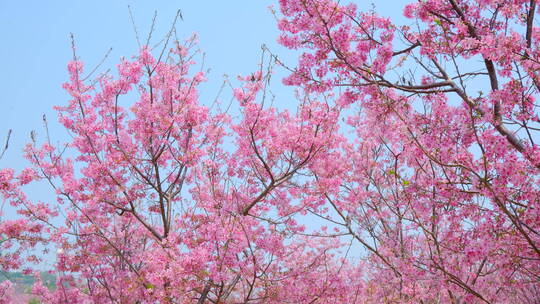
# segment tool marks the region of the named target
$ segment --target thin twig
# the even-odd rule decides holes
[[[5,143],[5,145],[0,155],[0,159],[2,158],[4,154],[7,150],[9,146],[10,136],[11,138],[12,129],[9,129],[8,132]]]

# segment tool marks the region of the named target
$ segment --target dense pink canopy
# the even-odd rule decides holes
[[[31,292],[44,303],[538,303],[540,296],[540,124],[537,96],[540,89],[540,31],[534,19],[538,9],[534,0],[425,0],[413,2],[404,9],[409,25],[398,25],[372,11],[358,9],[356,5],[326,0],[279,0],[279,43],[300,53],[298,62],[283,83],[299,88],[295,112],[273,107],[268,85],[272,68],[283,64],[274,55],[253,74],[239,78],[243,85],[233,90],[239,115],[231,115],[224,104],[204,104],[199,100],[198,85],[206,79],[203,72],[193,72],[195,38],[163,48],[164,52],[154,54],[144,47],[137,56],[119,62],[116,75],[85,76],[82,62],[76,56],[68,66],[70,80],[63,86],[72,99],[57,108],[60,121],[73,137],[64,145],[33,141],[24,152],[31,165],[21,172],[0,169],[0,194],[19,214],[18,219],[0,221],[0,271],[21,270],[40,260],[39,247],[57,248],[55,269],[57,289],[49,290],[38,280]],[[26,196],[22,186],[46,180],[56,193],[57,201],[32,201]],[[10,302],[10,282],[0,284],[0,302]]]

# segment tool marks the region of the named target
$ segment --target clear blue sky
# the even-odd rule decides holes
[[[51,132],[54,139],[63,141],[65,135],[56,123],[56,113],[51,109],[54,105],[66,103],[67,97],[60,87],[67,77],[65,66],[71,57],[69,33],[75,33],[79,55],[90,68],[98,63],[109,48],[114,48],[103,67],[113,67],[121,56],[129,57],[137,52],[137,46],[127,7],[130,4],[141,36],[145,35],[149,29],[154,11],[158,12],[156,37],[161,37],[169,27],[177,9],[181,9],[184,20],[178,24],[179,36],[186,37],[196,31],[200,37],[200,47],[206,54],[206,66],[210,68],[209,81],[204,87],[203,96],[215,96],[221,84],[223,74],[228,74],[233,78],[239,74],[246,74],[256,70],[261,55],[260,46],[265,44],[293,64],[295,58],[274,42],[278,34],[274,18],[267,7],[272,4],[277,5],[277,1],[232,0],[228,1],[175,1],[171,0],[153,1],[102,0],[86,1],[51,0],[45,1],[14,1],[0,0],[0,36],[3,44],[0,50],[1,65],[0,80],[0,139],[2,144],[8,129],[13,129],[10,148],[0,162],[0,168],[5,166],[20,168],[26,164],[19,154],[29,139],[29,131],[34,130],[43,136],[41,116],[45,113],[51,123]],[[383,15],[399,18],[405,0],[380,0],[375,2],[378,11]],[[360,7],[370,8],[371,4],[367,1],[356,1]]]
[[[53,105],[64,104],[68,99],[60,86],[67,79],[66,64],[71,58],[69,33],[75,33],[78,54],[88,67],[94,67],[110,47],[114,48],[103,67],[114,67],[120,57],[137,54],[137,45],[127,6],[131,5],[134,18],[141,36],[146,36],[155,10],[158,14],[155,37],[161,38],[169,28],[177,9],[181,9],[184,20],[178,23],[179,36],[187,37],[196,31],[200,36],[200,47],[206,54],[206,67],[210,68],[209,81],[205,86],[205,96],[215,96],[223,79],[222,75],[226,73],[233,77],[255,71],[261,54],[260,47],[264,42],[275,49],[279,48],[274,41],[277,36],[274,18],[269,12],[268,5],[260,1],[66,1],[0,1],[0,26],[2,69],[0,76],[0,136],[2,143],[9,128],[13,130],[9,149],[0,161],[0,167],[13,166],[20,168],[24,165],[19,153],[29,140],[29,131],[34,130],[43,136],[41,116],[45,113],[51,123],[52,138],[63,140],[64,134],[56,123],[56,114],[52,109]]]

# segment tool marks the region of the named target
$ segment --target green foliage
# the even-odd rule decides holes
[[[26,275],[20,272],[12,272],[0,271],[0,282],[4,281],[9,280],[13,283],[19,285],[26,292],[31,290],[31,286],[35,283],[35,277],[32,275]],[[40,272],[41,279],[43,283],[49,290],[53,290],[56,288],[55,284],[56,280],[55,276],[47,272]]]

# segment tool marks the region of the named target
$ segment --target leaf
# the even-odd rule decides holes
[[[151,290],[155,288],[155,286],[153,284],[149,283],[144,283],[144,287],[147,289]]]

